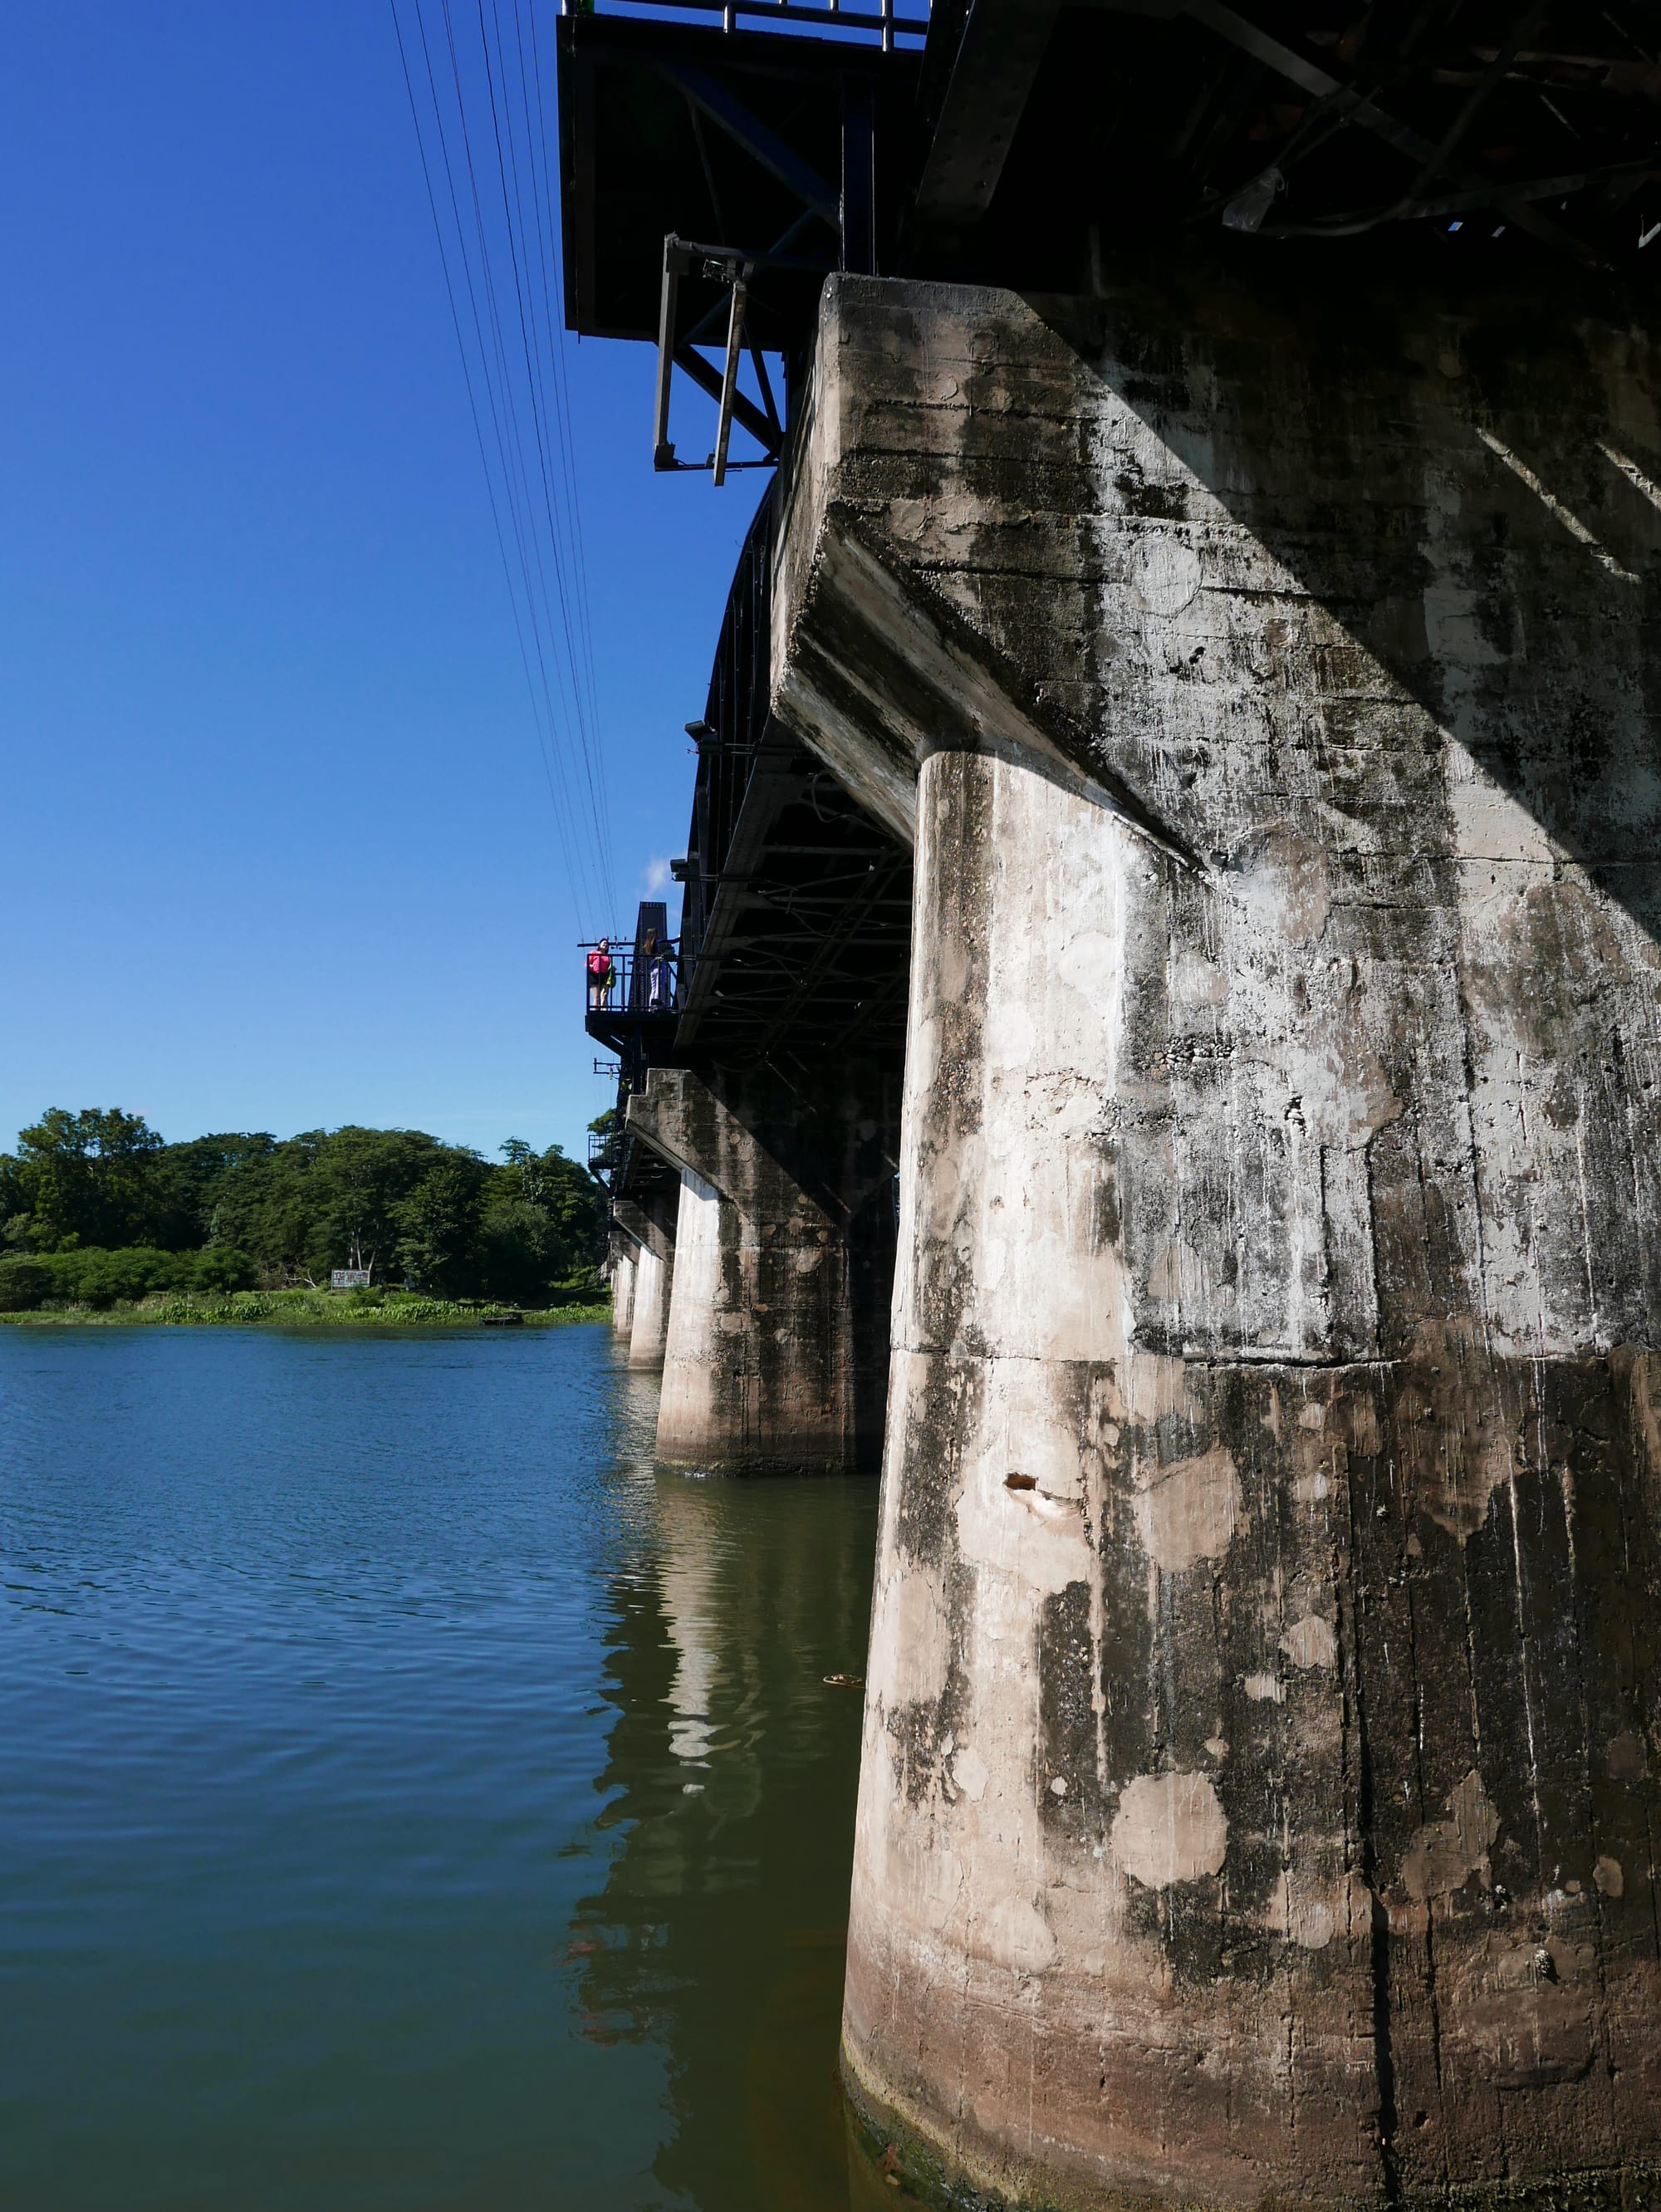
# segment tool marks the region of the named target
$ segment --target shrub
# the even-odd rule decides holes
[[[255,1288],[258,1278],[254,1262],[245,1254],[230,1247],[209,1247],[187,1255],[189,1270],[186,1279],[189,1287],[197,1291],[229,1292],[247,1291]]]
[[[52,1270],[39,1259],[21,1255],[0,1259],[0,1312],[29,1311],[39,1306],[53,1291]]]
[[[112,1251],[94,1248],[45,1255],[42,1264],[51,1271],[52,1296],[100,1307],[119,1301],[137,1301],[150,1292],[182,1287],[189,1279],[192,1255],[171,1255],[151,1247],[136,1247]]]

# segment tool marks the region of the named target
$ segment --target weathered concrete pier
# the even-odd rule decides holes
[[[827,288],[776,675],[779,709],[888,817],[914,807],[918,878],[894,1379],[850,1964],[848,2060],[862,2088],[987,2180],[1235,2201],[1515,2181],[1650,2155],[1661,2068],[1649,1772],[1658,1491],[1661,791],[1644,586],[1661,520],[1615,466],[1589,483],[1575,461],[1588,423],[1622,452],[1653,437],[1653,362],[1628,327],[1592,322],[1496,374],[1467,318],[1400,300],[1390,366],[1349,325],[1253,295],[1135,288],[1086,307],[852,280]],[[1567,530],[1494,446],[1575,491],[1605,557]],[[986,486],[1006,440],[1020,455],[1018,518]],[[1143,333],[1182,332],[1150,377]]]
[[[608,1270],[611,1285],[613,1330],[619,1337],[628,1338],[632,1330],[634,1291],[637,1271],[638,1247],[614,1231],[608,1258]]]
[[[856,1465],[894,1249],[882,1516],[850,1931],[845,2061],[854,2100],[916,2182],[1032,2205],[1661,2202],[1657,1620],[1661,1619],[1661,391],[1654,311],[1613,264],[1640,186],[1615,191],[1628,111],[1576,110],[1609,132],[1596,192],[1537,214],[1546,154],[1464,134],[1530,129],[1551,11],[1438,38],[1373,24],[1395,74],[1370,76],[1288,16],[977,6],[936,16],[919,86],[878,73],[866,110],[910,94],[925,127],[890,223],[851,237],[844,167],[840,264],[775,308],[791,362],[783,464],[742,568],[700,742],[681,1018],[627,1103],[631,1138],[682,1178],[660,1445],[708,1465],[772,1464],[788,1404],[814,1407],[820,1464]],[[1154,250],[1108,223],[1152,144],[1189,214]],[[567,24],[567,71],[628,86],[646,33],[591,18]],[[667,174],[664,230],[713,237],[714,212],[640,122]],[[861,1013],[837,1040],[811,981],[856,944]],[[821,903],[788,896],[808,793],[843,861],[815,860]],[[731,114],[767,40],[702,37]],[[1089,64],[1131,147],[1069,135]],[[1378,251],[1274,240],[1370,205]],[[911,936],[850,902],[877,869],[910,899]],[[1451,246],[1434,181],[1482,221],[1484,251]],[[1210,171],[1167,144],[1195,103]],[[576,197],[578,226],[607,220],[603,166]],[[779,186],[778,145],[751,137],[750,162]],[[878,1197],[898,1161],[898,1238]]]
[[[627,1106],[628,1128],[681,1174],[676,1248],[680,1288],[670,1308],[658,1450],[665,1461],[743,1473],[869,1467],[881,1453],[888,1370],[888,1309],[894,1272],[894,1158],[898,1139],[898,1084],[878,1069],[826,1069],[811,1086],[753,1076],[743,1085],[680,1069],[657,1069]]]
[[[627,1323],[629,1338],[629,1365],[647,1370],[663,1368],[675,1261],[676,1243],[673,1206],[655,1192],[639,1200],[612,1199],[613,1229],[633,1245],[632,1281],[628,1288]],[[617,1323],[617,1308],[614,1301],[614,1322]]]

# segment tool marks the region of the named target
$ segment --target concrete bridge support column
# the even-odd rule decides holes
[[[612,1307],[611,1323],[614,1334],[626,1341],[631,1340],[639,1248],[633,1239],[618,1233],[613,1233],[611,1259]]]
[[[633,1370],[659,1370],[663,1364],[670,1288],[670,1270],[651,1246],[641,1247],[636,1262],[636,1279],[632,1316],[628,1364]]]
[[[973,2177],[1037,2203],[1119,2203],[1126,2194],[1240,2206],[1279,2191],[1330,2204],[1434,2197],[1449,2172],[1495,2189],[1592,2167],[1585,2202],[1610,2202],[1655,2160],[1661,2075],[1661,1975],[1654,1931],[1655,1594],[1661,1560],[1661,1359],[1646,1345],[1604,1346],[1558,1255],[1597,1278],[1581,1209],[1619,1206],[1539,1137],[1529,1236],[1500,1264],[1531,1291],[1460,1296],[1498,1169],[1470,1154],[1461,1011],[1451,969],[1411,1064],[1378,1051],[1403,1008],[1319,964],[1296,984],[1227,958],[1205,886],[1046,762],[942,751],[923,763],[918,790],[918,896],[893,1390],[849,1957],[846,2051],[859,2096]]]
[[[629,1101],[629,1127],[681,1170],[682,1182],[658,1441],[658,1456],[671,1462],[737,1473],[807,1472],[875,1467],[880,1455],[894,1250],[892,1191],[896,1116],[893,1080],[873,1077],[862,1090],[846,1070],[792,1087],[763,1075],[703,1077],[682,1070],[653,1070],[646,1093]]]
[[[849,1942],[845,2053],[855,2098],[908,2159],[1032,2207],[1658,2203],[1661,2193],[1661,645],[1648,611],[1661,527],[1628,471],[1657,421],[1658,343],[1620,317],[1545,333],[1524,305],[1334,304],[1157,280],[1089,303],[835,278],[826,288],[809,450],[780,564],[775,708],[916,842],[916,890],[892,1380]]]
[[[636,1273],[630,1335],[629,1366],[639,1370],[659,1370],[664,1363],[675,1257],[674,1223],[665,1226],[658,1215],[668,1210],[658,1200],[648,1205],[618,1200],[614,1204],[614,1216],[627,1233],[637,1239]]]

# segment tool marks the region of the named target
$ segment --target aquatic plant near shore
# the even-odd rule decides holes
[[[516,1311],[527,1327],[602,1321],[610,1315],[608,1304],[590,1302],[532,1310],[514,1309],[483,1301],[447,1300],[394,1291],[341,1295],[306,1289],[208,1296],[168,1293],[94,1307],[79,1303],[61,1303],[19,1312],[0,1312],[0,1322],[20,1326],[236,1326],[312,1328],[436,1326],[475,1326]]]

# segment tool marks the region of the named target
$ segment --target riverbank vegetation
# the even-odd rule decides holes
[[[509,1307],[485,1300],[446,1300],[397,1290],[335,1292],[302,1288],[246,1291],[221,1295],[176,1291],[99,1304],[52,1299],[33,1307],[0,1309],[0,1324],[22,1327],[138,1325],[163,1326],[276,1326],[343,1328],[461,1327],[500,1324],[550,1326],[608,1320],[610,1305],[591,1298],[543,1308]]]
[[[267,1133],[221,1133],[173,1144],[121,1109],[51,1109],[21,1135],[16,1154],[0,1154],[0,1316],[168,1321],[476,1322],[490,1309],[515,1308],[539,1314],[595,1308],[604,1296],[596,1270],[603,1213],[602,1187],[556,1146],[542,1152],[511,1139],[499,1164],[421,1132],[346,1127],[280,1139]],[[331,1270],[367,1272],[369,1287],[342,1294],[327,1290]]]

